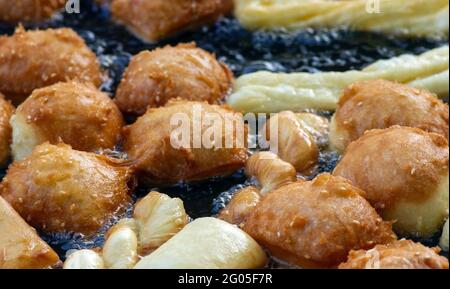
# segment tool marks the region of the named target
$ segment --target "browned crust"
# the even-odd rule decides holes
[[[428,248],[419,243],[415,243],[409,240],[400,240],[387,245],[379,245],[368,251],[362,250],[350,252],[348,260],[340,265],[338,269],[449,269],[449,264],[447,258],[438,255],[440,248]]]
[[[121,135],[121,130],[124,123],[121,113],[109,96],[99,91],[96,87],[89,83],[85,84],[76,82],[68,82],[66,83],[60,83],[40,89],[36,89],[26,101],[18,107],[17,111],[37,132],[44,140],[54,144],[61,142],[68,144],[74,149],[85,151],[96,151],[100,149],[105,149],[112,148],[119,142]]]
[[[10,156],[10,151],[11,133],[12,135],[11,127],[9,121],[14,112],[14,108],[10,102],[5,100],[3,95],[0,92],[0,168],[4,167],[6,166]]]
[[[43,269],[55,266],[59,261],[59,257],[36,233],[34,229],[30,227],[4,199],[0,196],[0,269]]]
[[[133,32],[140,37],[149,41],[156,41],[186,30],[189,30],[204,24],[212,23],[222,16],[231,13],[233,8],[233,0],[173,0],[169,1],[165,0],[160,0],[144,1],[140,0],[136,1],[132,0],[114,0],[111,5],[111,11],[113,16],[116,21],[125,25]]]
[[[233,172],[244,166],[247,159],[246,143],[236,146],[236,137],[231,137],[234,141],[233,148],[220,148],[214,149],[198,148],[193,148],[192,139],[193,128],[191,131],[191,148],[175,148],[171,145],[170,138],[173,128],[170,124],[171,117],[177,113],[183,113],[190,118],[191,128],[195,126],[200,127],[199,121],[192,119],[194,105],[198,105],[201,109],[203,118],[206,113],[215,113],[223,120],[227,119],[234,122],[242,122],[242,115],[231,111],[225,107],[199,102],[193,102],[178,100],[169,103],[164,107],[149,110],[132,125],[125,128],[124,133],[125,140],[124,148],[128,153],[131,160],[131,164],[147,182],[156,183],[175,183],[179,181],[188,181],[199,180],[215,176],[222,176]],[[225,145],[225,129],[222,129],[222,141]],[[245,140],[247,135],[247,128],[244,127]],[[203,134],[207,127],[203,125],[202,132]],[[234,131],[236,136],[236,127]]]
[[[95,232],[116,214],[121,212],[129,204],[130,200],[128,184],[131,178],[132,172],[126,167],[114,160],[100,155],[72,150],[68,145],[60,145],[56,146],[46,143],[37,147],[29,157],[23,161],[13,163],[10,167],[6,176],[0,186],[0,193],[30,225],[45,232],[76,232],[88,234]]]
[[[449,109],[448,105],[437,98],[437,96],[425,90],[414,88],[407,85],[383,80],[373,80],[355,83],[346,88],[338,104],[338,108],[334,116],[337,129],[345,132],[344,146],[362,136],[365,131],[373,129],[381,129],[396,125],[419,128],[426,131],[440,134],[449,139]]]
[[[32,93],[34,89],[43,87],[60,82],[77,79],[83,82],[90,82],[97,86],[102,83],[100,67],[95,55],[87,46],[82,38],[75,33],[72,29],[65,28],[30,31],[26,31],[20,26],[12,36],[0,36],[0,90],[7,98],[11,99],[17,104],[21,102]]]
[[[54,13],[63,8],[67,1],[67,0],[0,0],[0,21],[12,23],[25,22],[37,22],[45,20],[51,17]],[[14,1],[14,4],[10,3]]]
[[[364,192],[351,185],[347,180],[327,174],[322,174],[312,181],[299,181],[282,187],[266,195],[248,218],[243,227],[257,242],[267,248],[274,256],[304,268],[315,268],[334,267],[345,261],[349,251],[353,249],[368,249],[378,244],[388,243],[396,239],[391,227],[391,223],[384,222],[376,212],[364,198]]]
[[[353,182],[354,185],[364,190],[367,194],[367,198],[374,207],[381,210],[392,206],[399,200],[404,200],[421,202],[433,194],[443,178],[448,174],[449,156],[448,142],[443,136],[433,133],[429,133],[419,129],[396,126],[382,130],[372,130],[367,132],[360,138],[349,145],[344,155],[333,172],[334,175],[343,177]]]
[[[157,107],[164,106],[169,100],[177,98],[196,101],[206,101],[212,104],[216,104],[225,97],[231,88],[233,76],[229,68],[223,63],[219,63],[214,56],[206,51],[196,47],[194,43],[180,44],[174,47],[168,46],[151,51],[144,51],[133,57],[117,90],[115,101],[121,110],[128,114],[140,115],[144,114],[148,107]]]

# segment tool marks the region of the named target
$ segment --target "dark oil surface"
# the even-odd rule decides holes
[[[402,39],[374,33],[356,32],[341,29],[305,30],[294,32],[279,31],[271,32],[264,31],[250,32],[241,27],[237,20],[230,18],[222,19],[212,26],[199,29],[156,44],[143,43],[124,28],[113,23],[106,6],[97,7],[88,0],[81,0],[81,14],[59,14],[52,20],[38,26],[27,26],[27,28],[70,27],[77,31],[97,55],[109,78],[101,88],[112,96],[131,57],[140,51],[170,44],[174,45],[183,42],[196,42],[198,46],[214,53],[221,60],[228,64],[236,76],[261,70],[267,70],[277,72],[294,72],[343,71],[351,69],[360,69],[380,59],[386,59],[406,53],[418,54],[446,43],[445,41],[429,39]],[[173,197],[180,197],[184,202],[188,214],[193,218],[216,215],[230,199],[235,191],[250,182],[241,171],[225,178],[216,178],[199,183],[185,184],[156,189]],[[87,238],[81,235],[65,234],[42,235],[63,257],[68,250],[73,249],[101,247],[103,242],[103,234],[108,228],[104,228],[101,233],[93,238]],[[322,151],[318,167],[308,179],[321,172],[331,172],[339,158],[337,153]],[[0,23],[0,34],[12,34],[15,27]],[[137,187],[135,199],[144,196],[151,188]],[[429,245],[437,245],[436,238],[424,241]],[[0,179],[6,173],[0,170]],[[126,215],[131,214],[131,207]]]

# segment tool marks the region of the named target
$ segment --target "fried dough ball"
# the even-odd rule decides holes
[[[64,7],[66,0],[13,0],[15,1],[7,0],[0,0],[0,21],[11,23],[26,22],[36,22],[45,20],[51,17],[57,11]],[[14,1],[14,4],[10,3]]]
[[[59,257],[37,234],[34,229],[29,226],[10,205],[0,196],[0,269],[43,269],[52,267],[59,262]]]
[[[137,1],[131,0],[113,0],[111,7],[112,16],[116,21],[125,25],[133,33],[142,39],[147,41],[154,42],[180,32],[192,29],[202,25],[212,23],[222,16],[232,12],[233,6],[233,0],[198,0],[194,1],[190,0],[141,0]]]
[[[388,243],[396,239],[391,227],[391,223],[384,222],[376,212],[363,197],[364,192],[351,185],[347,180],[327,174],[322,174],[312,181],[299,181],[284,186],[266,195],[244,223],[243,229],[260,244],[269,250],[272,255],[280,259],[303,268],[323,268],[334,267],[345,261],[350,250],[363,249],[368,249],[378,244]]]
[[[10,123],[9,124],[10,119],[14,112],[14,108],[9,102],[5,100],[3,95],[0,92],[0,168],[4,167],[6,166],[10,156],[10,146],[12,131]]]
[[[36,89],[26,101],[19,106],[11,121],[13,132],[12,153],[15,160],[22,160],[30,154],[35,146],[48,141],[53,144],[61,142],[71,145],[73,149],[84,151],[95,151],[103,149],[112,149],[119,141],[123,124],[123,118],[118,108],[110,98],[91,84],[84,84],[76,82],[69,82],[65,83],[59,83],[40,89]]]
[[[214,218],[199,218],[190,223],[181,231],[151,254],[143,258],[135,267],[135,269],[256,269],[264,267],[267,262],[267,257],[263,249],[247,234],[240,229],[224,221]]]
[[[56,146],[45,143],[36,147],[32,154],[23,161],[12,163],[0,187],[0,193],[18,212],[30,225],[47,233],[60,232],[73,232],[87,234],[95,233],[99,229],[116,214],[124,210],[130,202],[129,189],[128,184],[131,177],[131,171],[117,161],[100,155],[72,150],[69,146],[61,144]]]
[[[257,152],[249,158],[246,164],[245,171],[247,176],[256,178],[261,186],[260,194],[264,195],[286,184],[297,181],[295,168],[291,164],[280,159],[278,156],[271,152]]]
[[[129,156],[133,168],[137,170],[142,180],[148,183],[176,183],[180,181],[190,181],[206,179],[210,177],[227,175],[243,167],[248,157],[246,147],[247,129],[243,122],[243,118],[241,114],[233,112],[225,107],[198,102],[180,101],[172,101],[164,107],[149,110],[132,125],[124,128],[125,140],[124,147]],[[208,125],[208,119],[213,121]]]
[[[343,152],[349,143],[357,139],[364,134],[366,130],[388,128],[391,126],[396,125],[419,128],[426,131],[437,133],[449,138],[449,107],[433,94],[427,91],[411,87],[407,85],[383,80],[373,80],[353,84],[346,88],[338,103],[338,107],[331,123],[330,138],[331,146],[339,152]]]
[[[372,130],[366,133],[359,139],[349,145],[344,155],[334,171],[334,175],[343,177],[353,182],[353,184],[366,192],[368,200],[378,211],[385,220],[395,220],[394,228],[400,235],[409,236],[428,237],[439,231],[448,216],[449,202],[449,150],[447,141],[443,136],[413,128],[394,126],[383,130]]]
[[[231,224],[240,225],[246,220],[249,215],[255,208],[261,200],[261,196],[258,189],[252,186],[248,186],[236,192],[232,198],[230,202],[225,208],[220,211],[218,218],[223,220]]]
[[[169,46],[151,51],[144,51],[133,57],[118,88],[115,101],[119,107],[124,113],[138,115],[144,114],[148,107],[158,107],[163,106],[171,99],[178,98],[199,101],[206,101],[212,104],[218,103],[230,90],[233,79],[232,73],[226,65],[217,61],[215,56],[197,47],[192,44],[180,44],[175,47]]]
[[[350,252],[349,259],[344,263],[339,266],[339,269],[448,269],[449,267],[448,261],[445,257],[439,256],[439,248],[428,248],[419,243],[415,243],[409,240],[400,240],[390,244],[384,245],[378,245],[374,248],[368,251],[362,250]]]
[[[290,111],[283,111],[271,117],[266,124],[263,130],[266,134],[265,139],[270,141],[272,146],[276,141],[277,153],[281,159],[293,165],[297,171],[303,172],[311,167],[318,162],[319,151],[316,143],[313,137],[297,118],[296,114]]]
[[[13,100],[13,103],[19,104],[27,97],[31,94],[34,89],[44,87],[58,82],[76,79],[85,82],[90,82],[97,86],[102,83],[100,67],[95,55],[86,45],[83,39],[79,36],[71,29],[65,28],[30,31],[26,31],[20,26],[12,36],[0,36],[0,91],[9,99]]]

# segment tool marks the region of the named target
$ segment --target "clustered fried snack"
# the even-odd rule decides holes
[[[14,0],[12,5],[11,0],[0,0],[0,21],[12,23],[25,22],[37,22],[45,20],[51,17],[55,13],[62,8],[63,8],[67,1],[65,0]]]
[[[312,181],[299,181],[281,187],[267,194],[247,219],[242,228],[260,244],[267,248],[273,256],[289,262],[303,268],[326,268],[336,266],[345,261],[350,249],[369,249],[378,244],[386,244],[396,239],[395,235],[391,229],[391,223],[383,221],[376,212],[364,198],[364,192],[353,186],[347,180],[327,174],[322,174]]]
[[[448,96],[448,46],[434,49],[419,56],[405,55],[377,62],[359,71],[279,74],[261,72],[239,77],[229,100],[235,111],[222,103],[234,83],[232,72],[212,54],[190,43],[144,51],[133,57],[112,100],[98,89],[103,79],[96,56],[73,30],[67,28],[27,31],[20,25],[12,36],[0,36],[0,167],[6,166],[11,154],[14,159],[0,185],[0,268],[54,268],[61,265],[58,255],[39,237],[34,228],[45,234],[74,234],[90,239],[107,230],[102,248],[67,251],[64,269],[254,269],[268,266],[268,252],[273,259],[302,268],[380,269],[395,268],[419,268],[448,269],[448,259],[439,256],[440,250],[407,240],[397,240],[397,236],[428,238],[443,231],[439,246],[448,252],[449,175],[448,124],[448,105],[436,98]],[[111,8],[115,19],[146,40],[155,41],[215,20],[232,10],[233,0],[164,1],[160,0],[113,0]],[[135,183],[166,185],[228,175],[244,167],[249,179],[215,218],[189,219],[182,200],[154,191],[136,202],[131,216],[127,213],[135,199],[131,196]],[[14,5],[0,0],[0,22],[39,22],[51,17],[65,2],[60,0],[20,0]],[[241,112],[278,112],[264,124],[262,135],[271,146],[269,151],[250,152],[247,148],[248,129]],[[448,1],[434,0],[428,11],[418,9],[421,0],[409,3],[412,12],[423,15],[417,23],[397,21],[414,29],[413,34],[427,34],[432,28],[416,24],[429,21],[429,12],[447,21]],[[332,148],[343,154],[332,175],[325,173],[314,176],[325,150]],[[361,8],[362,0],[344,4],[316,1],[314,8],[332,5]],[[279,12],[279,3],[251,1],[261,14],[270,6]],[[311,109],[337,109],[332,121],[313,113]],[[125,127],[121,111],[131,120],[139,116],[135,122]],[[387,15],[397,5],[386,1]],[[237,13],[245,6],[239,2]],[[448,32],[448,24],[440,27]],[[426,88],[435,94],[417,88]]]
[[[215,56],[197,47],[192,44],[180,44],[174,47],[168,46],[151,51],[144,51],[133,57],[130,64],[126,70],[116,93],[115,102],[124,113],[135,115],[141,115],[145,113],[147,108],[164,106],[169,100],[178,98],[196,101],[205,101],[211,104],[217,104],[230,91],[233,78],[232,73],[226,65],[217,61]]]
[[[234,112],[226,107],[199,102],[178,100],[169,102],[166,106],[155,109],[150,109],[133,124],[125,128],[125,138],[124,149],[129,154],[131,168],[136,169],[142,178],[151,183],[176,183],[180,181],[188,181],[205,179],[209,177],[226,175],[243,167],[247,158],[246,140],[247,136],[247,128],[237,124],[242,123],[242,115]],[[193,127],[201,128],[201,135],[205,134],[210,127],[204,123],[207,114],[214,115],[219,118],[222,129],[220,135],[218,130],[214,130],[222,142],[221,147],[213,141],[210,149],[202,145],[196,149],[193,140]],[[189,128],[185,133],[189,139],[185,145],[181,144],[177,147],[177,143],[173,141],[174,130],[178,126],[178,121],[173,124],[173,119],[178,116]],[[232,123],[232,131],[226,130],[223,126],[225,122]],[[231,139],[231,147],[226,148],[226,138]],[[183,131],[184,125],[179,128]],[[195,116],[197,110],[199,115]]]
[[[196,27],[216,21],[218,18],[231,12],[233,5],[233,0],[198,0],[194,1],[178,0],[146,0],[142,1],[124,0],[113,0],[111,7],[112,16],[118,22],[126,25],[128,29],[142,39],[147,41],[154,42],[185,30],[189,30]]]
[[[360,250],[350,252],[349,259],[344,263],[339,266],[339,269],[448,269],[449,265],[448,260],[438,254],[440,250],[437,248],[429,248],[409,240],[400,240],[390,244],[384,245],[378,245],[374,248],[370,250]]]
[[[11,103],[5,100],[4,96],[0,92],[0,168],[1,168],[6,166],[10,156],[10,146],[12,131],[9,121],[14,112],[14,108]]]
[[[39,89],[34,90],[30,97],[18,107],[11,121],[13,132],[12,153],[15,160],[22,160],[30,154],[35,146],[45,142],[56,144],[62,142],[71,146],[76,150],[95,152],[102,149],[113,149],[120,139],[123,122],[122,116],[116,105],[106,94],[99,91],[96,87],[89,83],[85,83],[73,82],[59,83]]]
[[[102,250],[79,250],[71,253],[64,264],[64,269],[101,269],[105,268],[116,269],[187,269],[191,268],[240,269],[262,268],[267,262],[266,254],[260,246],[246,233],[234,226],[215,218],[200,218],[188,224],[182,201],[156,192],[152,192],[139,203],[135,210],[133,219],[123,219],[110,229],[106,235],[106,241]],[[155,250],[148,251],[149,247]]]
[[[190,223],[181,231],[151,254],[143,258],[134,268],[139,269],[200,269],[204,268],[217,269],[255,269],[264,267],[267,262],[267,257],[263,249],[248,235],[238,228],[228,223],[215,218],[199,218]]]
[[[10,167],[0,186],[0,193],[28,223],[44,232],[76,232],[86,234],[93,234],[109,221],[113,216],[126,208],[130,203],[129,189],[128,184],[132,176],[131,172],[128,167],[122,165],[117,161],[107,157],[85,152],[76,151],[63,144],[56,146],[45,143],[36,147],[30,156],[22,161],[13,163]]]
[[[433,94],[427,91],[421,89],[417,89],[406,85],[382,80],[375,80],[355,83],[346,88],[339,101],[336,112],[332,118],[330,136],[331,145],[338,151],[343,152],[349,143],[356,140],[364,134],[367,130],[388,128],[394,125],[398,125],[419,128],[426,131],[441,134],[448,139],[449,135],[449,106],[440,100]]]
[[[441,228],[448,216],[449,204],[449,152],[448,143],[445,137],[434,133],[430,133],[414,128],[395,126],[382,130],[371,130],[349,145],[343,157],[334,170],[333,174],[350,180],[353,184],[366,192],[368,200],[380,213],[384,219],[395,221],[394,228],[401,235],[412,236],[429,237]]]
[[[20,25],[12,36],[0,36],[0,91],[5,95],[7,99],[11,99],[15,104],[19,104],[37,88],[41,88],[58,82],[70,80],[77,80],[85,82],[90,82],[97,86],[101,84],[102,78],[100,67],[95,55],[87,46],[82,38],[75,32],[71,29],[67,28],[27,31]]]
[[[64,264],[64,269],[132,269],[141,258],[150,254],[184,228],[187,224],[189,218],[184,209],[183,202],[177,198],[171,198],[167,195],[156,192],[150,192],[147,196],[141,199],[135,207],[132,219],[125,218],[120,220],[117,224],[110,228],[105,236],[105,242],[102,249],[90,250],[80,250],[72,252]]]

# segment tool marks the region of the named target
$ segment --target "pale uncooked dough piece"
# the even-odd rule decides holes
[[[91,269],[104,269],[104,262],[100,254],[92,250],[84,249],[82,250],[78,250],[74,252],[68,257],[64,263],[63,269],[84,269],[82,270]]]
[[[138,248],[137,227],[135,221],[132,219],[122,219],[108,231],[102,252],[102,255],[105,267],[109,269],[132,269],[138,260]]]
[[[135,267],[135,269],[253,269],[262,267],[267,263],[266,255],[262,248],[248,235],[243,231],[235,226],[215,218],[200,218],[189,224],[181,231],[151,254],[143,258]]]
[[[236,0],[235,15],[244,26],[251,29],[265,28],[270,29],[285,28],[291,30],[307,28],[336,27],[348,27],[355,30],[370,31],[413,36],[448,37],[449,27],[449,0],[379,0],[375,1],[365,0],[338,1],[322,0]]]
[[[443,98],[449,95],[449,80],[448,76],[449,64],[449,46],[444,46],[426,52],[418,56],[407,54],[387,60],[380,60],[359,71],[354,70],[345,72],[303,73],[274,73],[263,71],[245,75],[238,78],[235,85],[234,92],[228,99],[228,103],[234,110],[242,112],[257,112],[274,113],[286,110],[297,111],[312,108],[317,109],[334,110],[344,88],[352,83],[365,80],[382,79],[399,82],[426,89]]]

